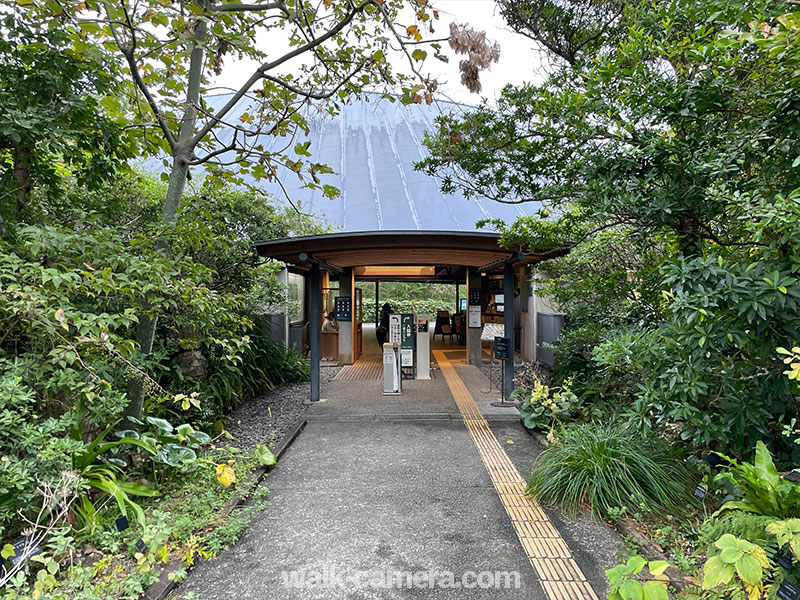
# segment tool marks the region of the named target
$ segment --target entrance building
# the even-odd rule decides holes
[[[530,277],[530,266],[543,260],[567,254],[569,247],[539,253],[499,247],[499,234],[486,232],[394,230],[386,231],[337,233],[259,241],[252,244],[259,255],[282,262],[287,268],[287,277],[302,278],[302,284],[292,300],[299,305],[290,307],[305,325],[311,362],[311,401],[320,400],[319,371],[324,348],[326,354],[334,353],[340,364],[353,364],[361,356],[365,342],[363,334],[364,317],[378,307],[363,307],[362,288],[369,281],[378,288],[381,281],[405,281],[467,285],[466,302],[460,302],[453,322],[466,348],[466,356],[470,364],[480,365],[482,361],[482,333],[492,324],[510,341],[516,353],[524,360],[537,360],[542,332],[547,326],[548,307],[535,294],[535,284]],[[322,314],[332,310],[333,294],[343,299],[341,305],[349,308],[349,320],[340,321],[337,336],[321,333]],[[513,360],[505,362],[503,377],[506,400],[513,389]],[[338,280],[338,291],[328,292],[333,280]]]

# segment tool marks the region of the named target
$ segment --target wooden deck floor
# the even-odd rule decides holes
[[[364,325],[362,332],[363,337],[362,344],[362,354],[353,365],[345,365],[334,378],[334,380],[380,380],[382,376],[382,357],[380,348],[375,337],[374,326],[370,327]]]
[[[382,376],[382,355],[375,336],[375,325],[364,323],[363,328],[363,337],[362,354],[353,365],[345,365],[334,378],[334,380],[380,380]],[[466,361],[465,348],[449,341],[441,341],[437,339],[430,350],[446,350],[449,354],[452,362]],[[488,354],[484,351],[487,359]]]

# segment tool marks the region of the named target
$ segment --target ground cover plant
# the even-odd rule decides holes
[[[784,581],[794,584],[800,575],[799,546],[800,519],[796,518],[795,495],[800,488],[798,483],[779,478],[770,453],[762,446],[757,449],[754,463],[730,461],[720,466],[720,470],[714,478],[704,505],[715,512],[711,514],[696,514],[689,519],[672,520],[670,525],[652,520],[638,524],[655,539],[660,540],[671,565],[678,568],[683,575],[682,590],[677,596],[684,598],[747,598],[751,600],[774,597]],[[632,588],[642,584],[632,582],[621,588],[622,579],[631,579],[632,573],[616,568],[607,572],[613,588],[626,598],[640,593]],[[659,583],[665,593],[669,578],[660,578]],[[754,498],[769,501],[753,503]],[[731,486],[732,481],[744,484]],[[775,493],[778,486],[783,493]]]
[[[35,555],[30,557],[24,569],[4,576],[4,597],[11,599],[36,598],[136,598],[157,579],[168,563],[177,563],[170,578],[181,581],[195,561],[201,558],[211,558],[234,542],[245,530],[255,511],[266,507],[267,488],[252,478],[253,469],[261,462],[256,456],[241,455],[236,449],[222,445],[207,449],[202,460],[195,461],[192,467],[180,474],[172,473],[161,486],[158,498],[137,499],[143,518],[141,522],[128,518],[130,526],[120,531],[115,523],[120,513],[112,506],[100,507],[100,511],[109,513],[114,519],[103,519],[92,525],[86,524],[79,528],[58,522],[40,523],[40,528],[45,530]],[[203,459],[224,464],[235,474],[240,484],[224,486],[214,469],[203,463]],[[55,503],[69,498],[70,489],[53,490]],[[3,558],[12,559],[21,552],[8,544],[3,550]],[[251,501],[241,508],[230,511],[231,504],[242,497]]]

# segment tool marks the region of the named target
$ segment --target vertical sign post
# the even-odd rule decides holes
[[[401,349],[401,367],[413,367],[414,332],[413,314],[404,313],[400,315],[401,319],[401,335],[400,339]]]
[[[504,367],[507,365],[507,361],[513,360],[513,354],[511,350],[511,338],[498,336],[494,338],[494,354],[495,358],[500,359]],[[513,403],[506,401],[507,392],[506,383],[506,378],[502,377],[501,397],[501,401],[491,403],[492,406],[501,407],[514,407]]]
[[[507,262],[504,266],[504,276],[503,280],[504,288],[504,337],[509,339],[509,357],[504,361],[503,378],[505,387],[503,396],[503,400],[510,403],[510,396],[512,389],[514,374],[514,353],[515,317],[513,299],[514,301],[514,274],[512,264]]]

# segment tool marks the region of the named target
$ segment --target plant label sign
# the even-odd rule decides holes
[[[502,360],[508,360],[510,357],[510,338],[502,337],[495,337],[494,342],[495,358]]]
[[[781,555],[778,559],[778,564],[787,571],[792,569],[793,565],[793,558],[791,553],[786,553]]]
[[[334,303],[335,320],[342,322],[350,322],[352,318],[352,297],[340,296],[335,298]]]
[[[25,547],[29,545],[29,540],[28,536],[25,536],[12,543],[14,550],[14,555],[8,558],[13,566],[16,566],[25,562],[32,557],[41,553],[42,551],[38,544],[31,547]]]
[[[707,493],[707,489],[701,485],[697,485],[694,491],[694,496],[700,499],[704,499],[705,498]]]
[[[146,552],[147,548],[143,540],[139,539],[135,544],[137,551],[143,554]]]
[[[800,597],[800,587],[786,580],[784,580],[779,587],[776,595],[778,599],[783,600],[798,600]]]
[[[129,528],[129,523],[127,517],[123,515],[119,517],[115,520],[115,525],[117,530],[121,532]]]
[[[783,476],[783,479],[790,481],[795,483],[800,482],[800,470],[794,469],[788,473]]]

